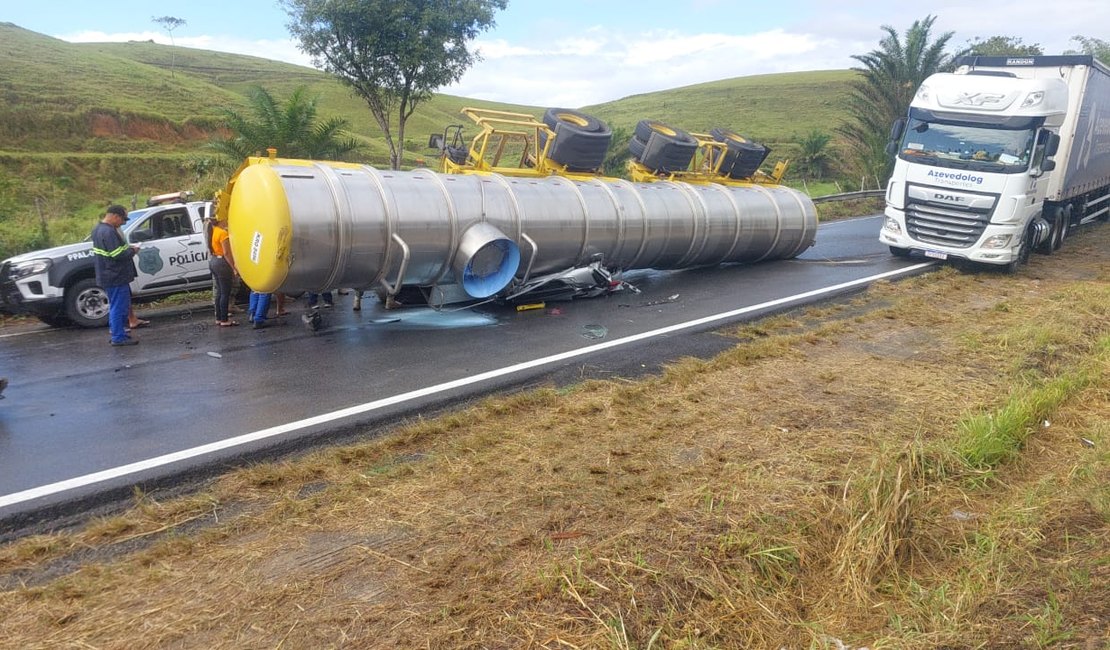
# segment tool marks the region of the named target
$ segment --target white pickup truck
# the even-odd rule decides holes
[[[129,212],[129,221],[121,228],[129,242],[141,246],[136,260],[137,276],[130,286],[137,301],[180,292],[211,288],[204,223],[212,204],[204,201],[189,202],[192,193],[181,193],[152,197],[147,207]],[[106,292],[96,284],[91,241],[29,252],[0,262],[0,311],[30,314],[51,325],[60,326],[74,324],[84,327],[102,327],[107,325],[108,305]]]

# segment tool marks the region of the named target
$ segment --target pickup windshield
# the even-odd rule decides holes
[[[1008,128],[931,121],[910,117],[897,155],[904,160],[944,167],[1003,173],[1019,173],[1027,171],[1034,144],[1035,128]]]

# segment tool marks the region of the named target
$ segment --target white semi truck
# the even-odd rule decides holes
[[[1026,261],[1032,249],[1047,254],[1059,249],[1073,226],[1110,217],[1110,69],[1091,56],[962,57],[955,72],[930,75],[916,92],[907,116],[894,123],[890,151],[897,158],[886,192],[886,218],[879,237],[897,257],[916,251],[934,259],[961,259],[1015,269]]]

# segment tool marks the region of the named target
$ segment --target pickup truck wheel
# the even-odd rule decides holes
[[[79,281],[68,288],[65,293],[65,307],[67,317],[76,325],[87,328],[96,328],[106,326],[108,321],[108,300],[107,293],[96,282],[95,278],[87,278]]]

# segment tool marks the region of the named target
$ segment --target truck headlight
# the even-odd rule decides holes
[[[982,247],[985,249],[1003,249],[1009,247],[1012,235],[996,235],[985,240]]]
[[[9,277],[13,280],[17,280],[26,277],[43,273],[49,269],[51,265],[51,259],[41,258],[14,263],[10,266],[9,273]]]
[[[887,217],[882,229],[893,235],[899,235],[902,233],[902,229],[899,223],[895,218]]]

